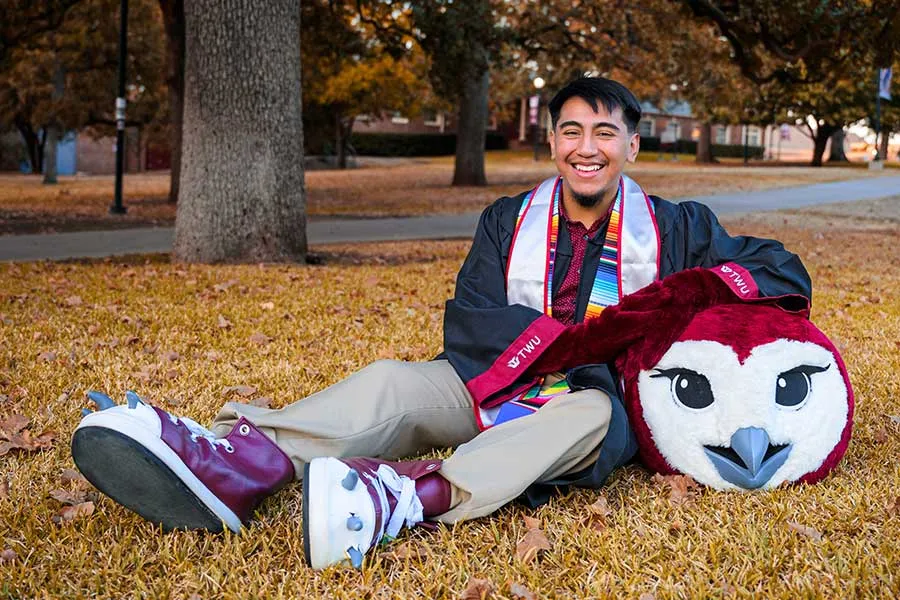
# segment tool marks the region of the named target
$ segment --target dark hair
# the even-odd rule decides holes
[[[599,108],[598,99],[610,114],[617,108],[621,109],[624,121],[629,131],[633,133],[636,129],[642,113],[640,105],[635,96],[623,85],[613,80],[599,77],[581,77],[571,82],[557,92],[548,105],[553,128],[557,125],[563,104],[572,97],[579,97],[586,101],[596,112]]]

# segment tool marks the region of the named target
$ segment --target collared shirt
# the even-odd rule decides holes
[[[560,202],[560,209],[561,223],[564,222],[568,232],[572,248],[572,258],[567,273],[552,302],[552,317],[565,325],[570,325],[574,323],[578,291],[582,273],[582,269],[588,241],[594,237],[609,218],[613,208],[612,203],[606,214],[587,228],[580,222],[569,219],[562,202]]]

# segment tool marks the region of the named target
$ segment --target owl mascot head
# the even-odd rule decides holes
[[[692,269],[669,277],[625,298],[593,320],[575,327],[566,340],[560,338],[551,345],[551,355],[565,345],[568,365],[575,344],[581,360],[590,355],[596,360],[615,360],[624,391],[623,400],[638,442],[640,458],[648,468],[661,473],[684,473],[713,488],[747,490],[775,487],[786,482],[817,482],[833,469],[844,454],[850,438],[855,403],[846,368],[833,343],[809,321],[809,303],[803,296],[745,299],[730,279],[730,267],[713,269]]]

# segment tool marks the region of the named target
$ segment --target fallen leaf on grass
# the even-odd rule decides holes
[[[728,596],[732,596],[737,594],[737,589],[732,585],[726,581],[722,580],[721,583],[721,587],[723,595]]]
[[[89,500],[89,496],[87,492],[83,490],[76,491],[74,492],[62,489],[55,489],[50,491],[48,495],[59,502],[63,504],[72,506],[85,503]]]
[[[57,359],[57,353],[50,351],[46,351],[39,354],[38,359],[44,362],[51,362]]]
[[[86,499],[84,493],[76,493],[61,489],[54,489],[49,492],[49,496],[61,503],[65,505],[75,505],[83,503]]]
[[[271,399],[266,397],[261,397],[253,399],[249,403],[250,405],[263,408],[269,408],[271,403]]]
[[[0,478],[0,500],[4,500],[9,498],[9,484],[7,479],[4,475],[4,477]]]
[[[604,494],[600,493],[598,499],[592,504],[587,507],[587,510],[592,514],[604,517],[609,516],[612,512],[608,505],[608,502]]]
[[[410,558],[420,560],[423,558],[423,553],[419,545],[407,541],[393,547],[390,552],[381,553],[382,558],[392,561],[402,561]]]
[[[254,343],[263,346],[268,344],[273,340],[270,337],[260,332],[255,332],[250,336],[249,340]]]
[[[235,393],[243,397],[247,397],[251,396],[256,393],[257,389],[255,387],[247,385],[239,385],[235,386],[231,386],[224,388],[224,392],[226,395],[230,393]]]
[[[462,593],[460,597],[461,600],[486,600],[492,597],[494,591],[494,587],[491,581],[487,579],[471,578],[466,588]]]
[[[217,326],[222,329],[227,329],[232,327],[232,323],[222,315],[218,315],[217,322]]]
[[[641,594],[639,598],[639,600],[656,600],[656,596],[653,594],[649,592],[644,592],[646,593]]]
[[[822,534],[814,528],[803,525],[793,521],[788,521],[787,524],[789,529],[820,542],[822,539]]]
[[[886,443],[889,439],[889,433],[886,428],[882,427],[877,429],[873,435],[875,441],[880,444]]]
[[[140,371],[132,373],[133,376],[145,382],[151,382],[155,378],[158,368],[154,366],[148,365],[144,365]]]
[[[82,306],[83,302],[80,296],[74,295],[66,298],[65,301],[66,305],[71,307]]]
[[[21,415],[15,414],[0,422],[0,457],[13,450],[18,450],[30,452],[51,447],[55,436],[52,432],[44,432],[33,438],[31,432],[26,428],[31,420]]]
[[[61,482],[66,484],[73,483],[77,484],[79,486],[84,486],[88,484],[86,478],[79,472],[73,469],[67,468],[62,470],[60,478]]]
[[[540,526],[539,520],[531,517],[524,517],[527,530],[524,536],[517,542],[516,551],[516,557],[524,563],[529,563],[535,560],[541,551],[547,551],[551,549],[550,543]]]
[[[269,311],[270,310],[274,310],[275,306],[273,302],[264,302],[260,304],[261,309]]]
[[[538,600],[538,596],[526,587],[513,581],[509,586],[510,593],[513,598],[524,600]]]
[[[59,524],[70,522],[88,517],[94,512],[94,503],[89,501],[69,506],[64,506],[57,514],[52,516],[51,519],[54,523]]]
[[[174,351],[170,351],[165,353],[163,358],[168,361],[173,362],[177,361],[181,358],[179,353]]]
[[[10,562],[16,559],[17,555],[14,550],[9,548],[0,551],[0,563]]]
[[[900,515],[900,495],[894,499],[894,500],[888,507],[888,511],[889,515],[894,516]]]
[[[657,473],[651,478],[655,483],[669,487],[669,501],[673,504],[677,505],[686,503],[693,499],[695,490],[699,487],[693,478],[687,475],[664,475]]]
[[[606,517],[612,514],[612,510],[609,508],[607,499],[605,495],[600,493],[598,498],[593,504],[586,506],[587,514],[587,523],[593,529],[599,531],[606,528]]]
[[[22,430],[29,424],[30,419],[20,414],[14,414],[4,420],[0,420],[0,438],[6,438],[6,439]]]
[[[230,280],[224,283],[216,284],[213,287],[214,291],[219,292],[223,292],[228,290],[228,289],[239,282],[236,280]]]
[[[895,424],[900,424],[900,416],[892,415],[885,415],[889,420]]]

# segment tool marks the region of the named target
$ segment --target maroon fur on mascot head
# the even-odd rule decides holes
[[[817,482],[834,469],[846,451],[851,435],[854,406],[854,396],[845,364],[833,343],[814,325],[807,319],[804,312],[788,312],[774,304],[728,303],[707,308],[696,313],[674,342],[712,342],[731,349],[739,363],[743,364],[758,348],[781,341],[790,341],[819,346],[831,354],[844,385],[835,392],[844,395],[846,402],[846,413],[837,443],[822,457],[822,462],[815,468],[790,481],[808,483]],[[682,471],[670,464],[663,455],[645,419],[644,408],[647,398],[642,398],[639,388],[639,375],[655,368],[671,346],[661,347],[651,338],[644,343],[633,345],[617,358],[616,364],[624,383],[626,408],[638,441],[640,458],[648,468],[664,474]],[[645,332],[650,338],[654,337],[654,328]],[[808,426],[815,429],[816,422],[810,419]]]

